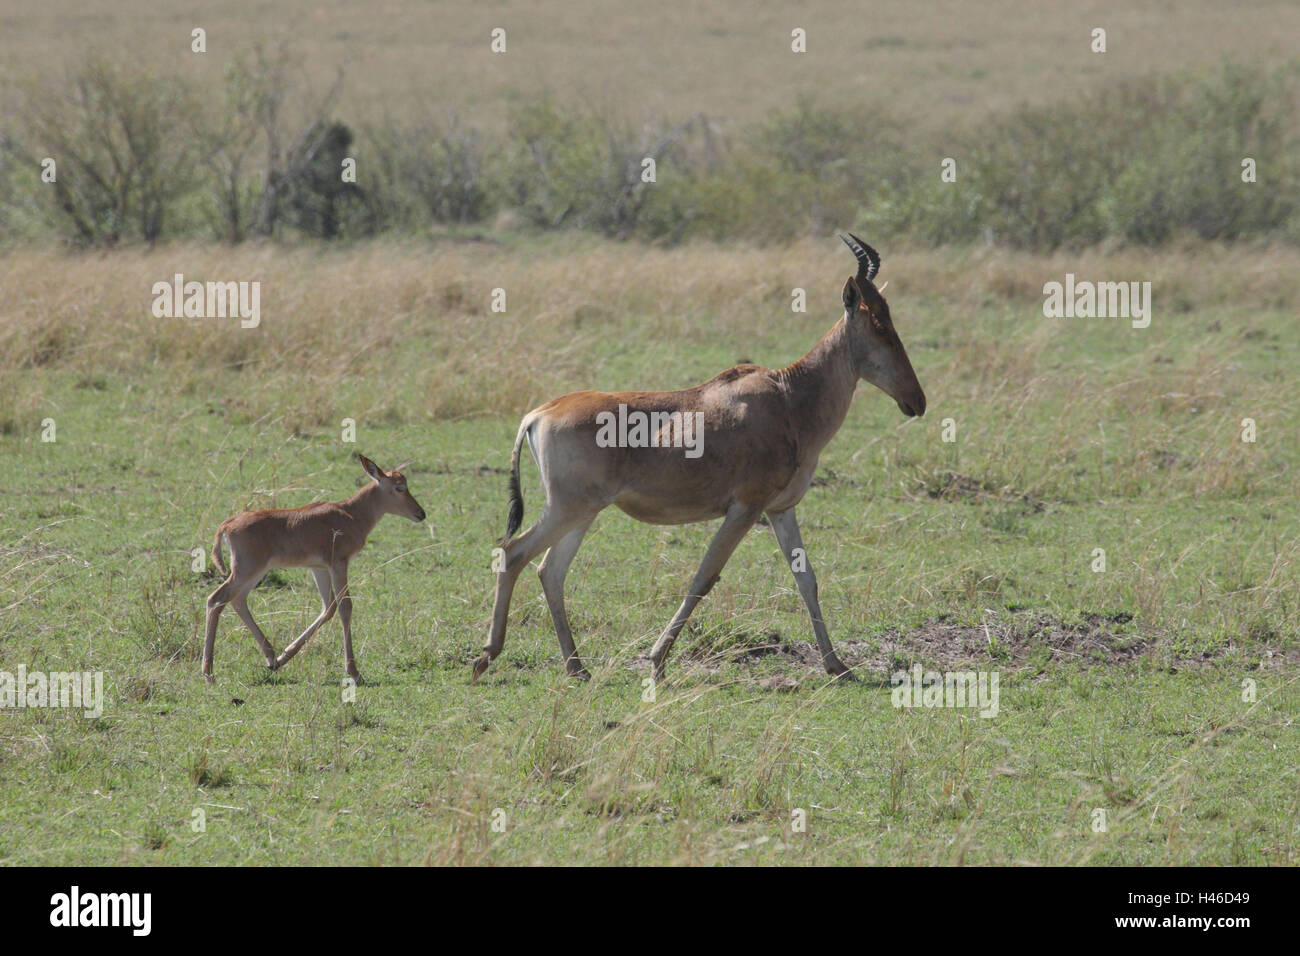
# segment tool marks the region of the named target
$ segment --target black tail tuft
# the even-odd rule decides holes
[[[512,450],[509,484],[509,499],[510,503],[506,533],[500,542],[503,548],[521,526],[524,510],[524,505],[519,476],[521,451],[523,443],[527,437],[532,415],[524,418],[517,433]]]
[[[510,504],[507,523],[507,529],[503,542],[509,540],[521,526],[524,512],[524,503],[520,486],[519,475],[517,469],[512,471],[509,482]]]

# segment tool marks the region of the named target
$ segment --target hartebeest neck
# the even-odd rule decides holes
[[[385,513],[379,486],[376,482],[371,482],[341,504],[343,510],[354,519],[356,532],[363,538],[367,537]]]
[[[783,380],[786,384],[802,444],[817,453],[830,441],[847,416],[858,378],[851,352],[847,322],[843,318],[800,360],[782,370]]]

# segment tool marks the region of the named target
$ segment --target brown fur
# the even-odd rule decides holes
[[[905,415],[924,414],[926,400],[879,290],[861,274],[844,285],[845,316],[803,358],[780,371],[740,364],[693,388],[667,392],[576,392],[554,399],[528,413],[521,422],[512,455],[510,519],[488,642],[473,669],[475,680],[502,649],[512,588],[525,563],[547,551],[540,573],[566,665],[575,676],[587,676],[574,647],[563,600],[563,581],[569,565],[596,513],[612,504],[642,522],[670,525],[724,518],[680,609],[658,640],[651,658],[660,677],[667,652],[694,606],[712,586],[734,547],[762,513],[768,513],[786,554],[802,546],[793,510],[810,486],[820,453],[843,423],[859,378],[875,384],[896,400]],[[703,455],[688,459],[681,448],[647,447],[602,448],[597,445],[598,413],[616,413],[621,402],[631,411],[704,412]],[[511,538],[524,509],[518,483],[520,450],[525,439],[531,442],[546,491],[546,506],[537,522],[520,536]],[[833,652],[817,607],[815,579],[810,570],[795,575],[808,606],[828,672],[842,674],[846,671]]]
[[[338,610],[344,627],[345,667],[352,679],[360,679],[351,647],[351,599],[347,590],[347,563],[361,550],[374,527],[385,514],[397,514],[420,522],[426,513],[407,489],[405,476],[398,470],[385,472],[364,456],[358,456],[373,481],[343,502],[320,502],[293,509],[247,510],[224,521],[217,530],[212,549],[213,560],[229,577],[208,599],[202,673],[211,680],[214,643],[219,617],[226,604],[232,604],[260,646],[270,668],[277,669],[300,650],[315,631]],[[278,658],[248,611],[246,597],[270,569],[285,567],[304,567],[312,569],[323,604],[321,615]],[[230,545],[232,563],[227,567],[220,551],[223,537]]]

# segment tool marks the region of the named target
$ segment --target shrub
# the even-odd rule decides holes
[[[550,98],[526,103],[512,110],[506,184],[508,199],[527,221],[541,228],[568,227],[590,229],[615,238],[632,235],[655,192],[655,185],[643,181],[643,160],[653,158],[658,166],[670,162],[679,144],[697,122],[694,118],[676,127],[649,123],[637,129],[595,112],[564,111]]]
[[[231,62],[219,98],[200,98],[191,84],[89,58],[52,97],[44,85],[25,88],[0,133],[0,227],[58,234],[82,243],[215,234],[232,242],[290,231],[321,239],[478,223],[504,207],[538,230],[575,229],[673,244],[693,237],[779,242],[849,226],[884,241],[905,237],[935,244],[984,240],[1022,248],[1077,246],[1108,239],[1155,245],[1185,232],[1220,241],[1252,236],[1300,241],[1300,128],[1297,124],[1295,69],[1272,72],[1230,64],[1204,75],[1130,81],[1047,107],[1026,107],[923,138],[889,115],[798,100],[790,110],[728,133],[705,117],[633,125],[588,108],[565,108],[549,97],[514,102],[504,132],[491,136],[455,118],[380,121],[356,130],[334,115],[342,80],[323,92],[313,91],[286,50],[256,50]],[[40,160],[49,155],[59,163],[57,183],[40,183]],[[357,160],[358,184],[342,182],[340,165],[347,156]],[[947,156],[957,161],[957,182],[940,181],[940,162]],[[1258,161],[1258,183],[1241,182],[1244,157]],[[644,159],[656,160],[656,181],[643,181]]]
[[[4,152],[27,173],[24,184],[35,196],[45,187],[53,200],[38,205],[51,230],[80,243],[113,242],[130,235],[151,242],[163,236],[169,202],[195,188],[193,126],[195,95],[190,85],[176,81],[163,82],[148,72],[89,58],[70,75],[62,92],[52,92],[43,84],[33,83],[20,88],[16,110],[19,132],[4,137]],[[55,182],[43,184],[39,177],[42,159],[55,160]]]
[[[483,221],[495,211],[498,187],[492,180],[487,161],[488,148],[481,133],[452,115],[441,123],[428,118],[403,125],[390,121],[367,127],[358,162],[373,170],[367,203],[376,221],[384,227],[406,230],[418,229],[430,222],[447,225],[463,225]]]

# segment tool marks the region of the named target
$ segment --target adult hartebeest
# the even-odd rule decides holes
[[[216,566],[229,576],[208,598],[201,673],[211,681],[215,639],[221,611],[230,603],[254,637],[272,671],[284,665],[337,610],[343,623],[345,672],[354,680],[360,679],[352,647],[351,628],[352,601],[348,586],[348,566],[382,516],[392,513],[420,523],[426,517],[425,511],[412,496],[400,468],[386,472],[364,455],[356,455],[371,482],[343,502],[320,502],[293,509],[268,509],[243,512],[224,521],[217,530],[211,552]],[[284,567],[305,567],[311,569],[322,601],[322,612],[278,657],[250,613],[246,598],[269,570]],[[228,569],[220,551],[223,537],[229,545],[232,560]]]
[[[563,588],[567,571],[593,518],[611,503],[642,522],[673,525],[724,517],[679,608],[656,642],[651,657],[656,679],[663,679],[665,657],[696,605],[710,591],[737,544],[765,512],[806,603],[826,671],[834,675],[852,676],[834,652],[819,607],[815,575],[807,563],[794,510],[810,486],[820,454],[842,424],[860,378],[890,394],[907,417],[923,415],[927,401],[893,325],[887,303],[873,283],[881,261],[874,249],[851,233],[843,239],[858,259],[858,272],[843,286],[844,315],[805,357],[781,370],[741,364],[696,387],[671,392],[575,392],[553,400],[524,415],[512,451],[509,512],[488,643],[472,668],[475,681],[502,650],[512,592],[523,566],[546,550],[539,572],[568,673],[586,679],[588,675],[577,654],[564,605]],[[516,538],[524,511],[519,479],[521,445],[526,438],[546,489],[546,504],[537,522]]]

